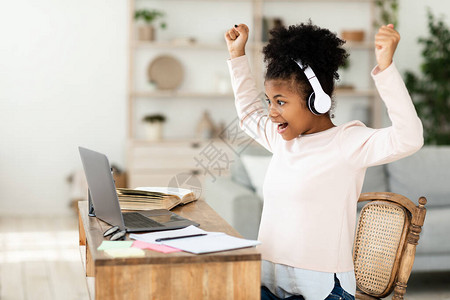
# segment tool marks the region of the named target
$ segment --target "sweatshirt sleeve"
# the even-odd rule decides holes
[[[266,110],[262,102],[263,94],[257,91],[255,81],[251,73],[247,56],[244,55],[227,61],[231,78],[235,99],[235,104],[239,120],[239,126],[244,132],[264,147],[271,152],[273,152],[273,145],[279,137],[277,136],[276,127],[269,118]]]
[[[352,122],[347,124],[347,128],[342,129],[341,144],[341,150],[348,161],[358,167],[368,167],[388,163],[410,155],[419,150],[423,145],[423,129],[421,121],[418,117],[409,94],[403,81],[394,63],[380,73],[378,67],[374,68],[371,74],[381,98],[386,106],[388,114],[392,124],[390,127],[379,129],[373,129],[365,127],[361,122]]]

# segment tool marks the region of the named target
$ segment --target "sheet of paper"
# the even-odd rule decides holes
[[[197,254],[222,251],[255,246],[261,243],[259,241],[242,239],[230,236],[224,233],[218,232],[208,232],[192,225],[185,228],[176,230],[163,231],[141,234],[130,234],[130,238],[136,240],[154,244],[164,245]],[[160,238],[174,237],[197,234],[200,233],[207,234],[204,236],[183,238],[159,242],[154,241]]]
[[[104,251],[107,254],[115,258],[135,257],[142,257],[146,256],[144,250],[136,248],[117,248],[115,249],[108,249]]]
[[[215,234],[210,234],[203,236],[191,238],[170,240],[162,242],[165,245],[183,250],[184,251],[193,253],[197,254],[215,252],[236,249],[255,246],[261,242],[253,240],[248,240],[234,237],[223,233],[219,234]]]
[[[134,241],[103,241],[101,245],[97,248],[97,250],[101,250],[116,249],[130,248],[133,242]]]
[[[195,226],[192,225],[185,228],[174,230],[161,231],[142,234],[130,234],[130,238],[133,239],[143,241],[149,243],[155,243],[160,244],[154,240],[157,240],[155,239],[170,237],[174,237],[188,235],[204,233],[208,233],[207,232]]]
[[[182,250],[167,246],[166,245],[149,243],[137,240],[133,242],[132,247],[135,248],[144,249],[148,249],[159,252],[165,253],[169,253],[178,252],[182,251]]]

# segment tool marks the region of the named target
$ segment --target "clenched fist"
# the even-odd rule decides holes
[[[225,38],[230,56],[231,59],[244,55],[245,55],[245,46],[248,39],[249,30],[246,24],[239,24],[228,30],[225,34]]]
[[[397,46],[400,40],[400,34],[395,30],[393,24],[388,24],[390,25],[380,27],[377,34],[375,36],[375,52],[376,58],[378,65],[380,71],[382,71],[388,67],[392,62],[393,56]]]

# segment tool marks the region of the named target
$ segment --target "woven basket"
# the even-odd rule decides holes
[[[390,294],[394,288],[394,275],[399,266],[399,257],[403,250],[401,246],[404,239],[406,239],[406,235],[409,224],[406,210],[402,207],[389,201],[374,201],[365,205],[361,211],[354,246],[353,257],[357,287],[362,291],[376,297],[383,297]]]

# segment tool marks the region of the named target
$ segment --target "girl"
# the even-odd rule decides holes
[[[375,37],[375,50],[377,65],[371,73],[378,91],[387,108],[393,126],[381,129],[368,128],[357,120],[336,127],[332,122],[329,112],[338,67],[344,64],[347,54],[341,47],[345,43],[328,30],[317,27],[310,22],[286,28],[280,27],[271,32],[271,39],[263,51],[267,68],[264,85],[269,111],[267,115],[258,95],[245,52],[249,30],[245,24],[236,25],[224,34],[230,56],[228,62],[241,128],[273,154],[265,179],[263,190],[264,204],[258,239],[263,243],[259,246],[262,256],[262,299],[354,299],[356,287],[352,258],[352,249],[355,229],[357,205],[367,167],[388,163],[409,155],[420,149],[423,144],[422,124],[417,115],[409,95],[392,59],[400,37],[391,24],[380,28]]]

